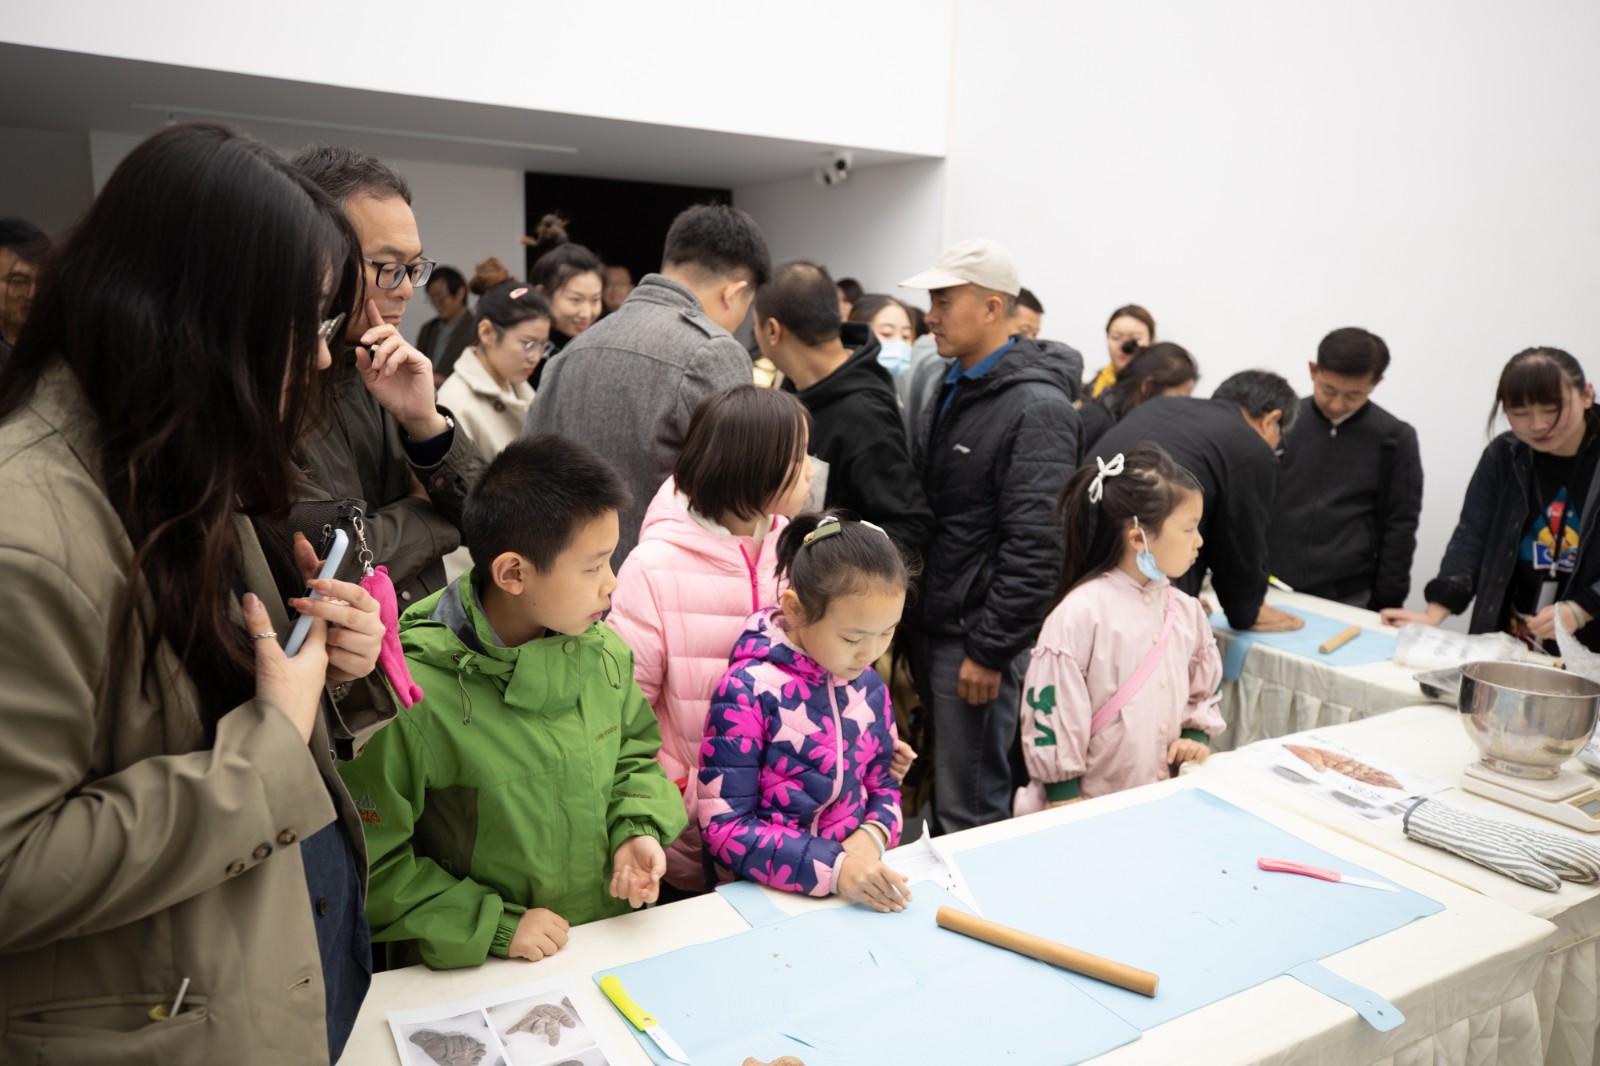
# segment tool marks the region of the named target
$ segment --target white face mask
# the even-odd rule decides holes
[[[1137,517],[1134,518],[1135,526],[1145,547],[1136,554],[1136,565],[1140,572],[1149,580],[1161,580],[1167,577],[1160,569],[1153,554],[1149,551],[1148,540],[1145,532],[1139,524]]]
[[[879,338],[880,350],[877,358],[880,364],[890,373],[891,377],[897,378],[909,368],[912,350],[911,346],[903,340]]]

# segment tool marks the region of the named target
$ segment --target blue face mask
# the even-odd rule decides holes
[[[1149,551],[1148,540],[1143,529],[1139,525],[1136,517],[1135,524],[1145,548],[1136,554],[1136,565],[1140,572],[1148,579],[1153,581],[1166,579],[1167,576],[1160,569],[1153,554]]]
[[[880,351],[877,358],[879,363],[890,373],[891,377],[897,378],[909,368],[912,351],[912,347],[901,339],[879,339]]]

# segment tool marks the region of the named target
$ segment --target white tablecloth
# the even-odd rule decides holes
[[[1597,1026],[1600,1022],[1600,977],[1596,949],[1600,928],[1600,887],[1564,883],[1558,892],[1547,894],[1448,853],[1410,840],[1397,828],[1380,827],[1306,793],[1258,768],[1254,753],[1246,751],[1214,756],[1185,777],[1241,789],[1453,881],[1526,914],[1552,921],[1561,933],[1540,975],[1536,995],[1545,1062],[1559,1066],[1588,1066],[1597,1062]],[[1319,731],[1350,749],[1455,784],[1478,754],[1453,708],[1429,703]],[[1437,797],[1453,805],[1508,819],[1525,819],[1541,828],[1562,831],[1555,823],[1517,812],[1454,787]],[[1600,834],[1584,838],[1600,844]]]
[[[1414,670],[1388,661],[1352,667],[1336,667],[1257,642],[1247,653],[1237,680],[1223,683],[1221,712],[1228,729],[1216,739],[1215,750],[1226,751],[1263,739],[1364,718],[1421,702],[1424,696],[1413,678]],[[1288,612],[1305,611],[1392,635],[1397,631],[1383,626],[1378,613],[1299,593],[1289,593],[1270,589],[1266,602]],[[1232,634],[1218,631],[1216,640],[1225,656]]]
[[[1522,914],[1227,785],[1206,786],[1219,795],[1323,849],[1441,901],[1445,910],[1322,961],[1327,968],[1388,998],[1408,1016],[1405,1024],[1386,1034],[1376,1032],[1348,1008],[1284,976],[1146,1032],[1140,1040],[1094,1060],[1103,1066],[1182,1063],[1253,1064],[1394,1064],[1398,1066],[1519,1066],[1536,1061],[1541,1050],[1536,985],[1556,932],[1547,922]],[[540,964],[495,960],[475,970],[436,972],[417,967],[380,974],[375,979],[341,1062],[363,1066],[398,1062],[384,1016],[388,1010],[440,1004],[499,988],[567,974],[577,979],[585,999],[578,1008],[624,1049],[622,1063],[648,1063],[627,1025],[595,990],[590,977],[596,970],[742,931],[746,926],[731,906],[712,895],[573,929],[568,947]],[[1193,776],[946,837],[953,852],[1089,817],[1198,785]],[[771,893],[784,910],[840,904]],[[707,995],[714,995],[714,976],[686,975],[686,980],[707,980]]]

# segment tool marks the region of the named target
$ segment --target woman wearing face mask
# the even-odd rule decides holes
[[[38,301],[0,380],[0,484],[8,505],[0,517],[0,606],[11,621],[0,647],[0,782],[0,1010],[0,1061],[36,1063],[319,1063],[338,1059],[370,979],[370,951],[362,901],[367,863],[360,815],[334,767],[394,712],[372,670],[384,634],[375,599],[355,583],[317,582],[323,600],[300,600],[314,552],[267,535],[304,485],[292,449],[328,383],[323,373],[359,280],[354,237],[337,205],[272,151],[219,127],[179,125],[148,138],[120,163],[44,277]],[[291,630],[283,599],[314,621],[293,659],[280,646]]]
[[[1159,342],[1137,352],[1119,372],[1113,386],[1097,398],[1085,400],[1079,411],[1081,425],[1080,454],[1085,461],[1093,454],[1092,447],[1110,428],[1142,403],[1160,396],[1187,396],[1192,394],[1199,377],[1197,362],[1182,346],[1169,342]]]
[[[1113,311],[1107,323],[1106,331],[1109,362],[1098,373],[1086,390],[1091,399],[1097,398],[1116,382],[1118,373],[1140,349],[1152,345],[1156,338],[1155,320],[1149,311],[1138,305],[1126,305]]]
[[[1594,389],[1575,358],[1563,350],[1543,347],[1526,349],[1509,360],[1501,375],[1489,424],[1503,411],[1510,427],[1487,446],[1467,489],[1459,523],[1447,545],[1438,576],[1425,587],[1426,611],[1387,608],[1380,613],[1388,624],[1435,624],[1472,606],[1469,632],[1509,632],[1529,645],[1553,652],[1556,620],[1588,648],[1600,651],[1600,627],[1592,623],[1600,611],[1600,553],[1589,542],[1594,536],[1590,514],[1600,498],[1600,413],[1594,409]]]
[[[910,310],[903,304],[891,296],[877,294],[862,295],[853,305],[849,321],[865,323],[881,345],[877,361],[895,378],[899,378],[911,364],[911,347],[915,337]]]
[[[496,285],[479,299],[476,314],[477,344],[465,350],[453,373],[438,395],[489,462],[519,434],[535,392],[527,380],[550,350],[551,309],[543,296],[525,282],[513,280]]]

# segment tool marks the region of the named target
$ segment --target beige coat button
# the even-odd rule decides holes
[[[234,877],[240,875],[246,870],[246,864],[242,861],[236,861],[227,866],[227,876]]]
[[[270,844],[266,843],[262,843],[253,851],[253,857],[258,861],[264,860],[271,855],[273,849]]]
[[[1153,603],[1152,598],[1148,595],[1143,596],[1143,601],[1146,605]]]
[[[296,831],[292,829],[285,829],[278,834],[277,841],[280,846],[289,846],[296,842],[298,838]]]

